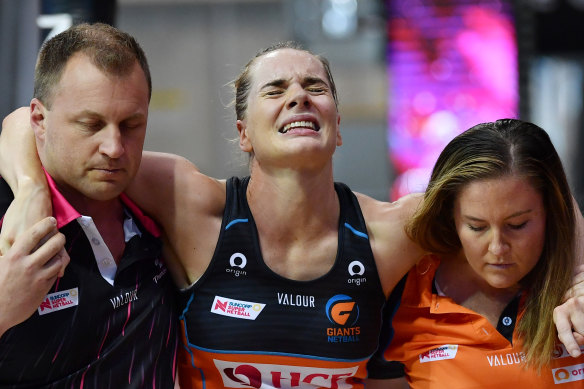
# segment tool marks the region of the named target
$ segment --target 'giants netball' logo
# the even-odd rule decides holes
[[[328,320],[335,326],[326,328],[327,339],[329,343],[338,343],[359,342],[360,327],[355,325],[359,318],[359,308],[356,302],[350,297],[346,295],[338,294],[329,299],[326,305],[326,313]]]
[[[329,299],[326,305],[326,311],[327,317],[331,323],[343,326],[351,326],[355,324],[359,317],[359,308],[355,301],[350,297],[346,295],[338,294]]]
[[[249,363],[245,364],[214,359],[213,361],[221,376],[223,381],[223,387],[230,388],[310,388],[318,387],[331,388],[350,388],[353,386],[346,381],[357,373],[358,366],[339,368],[320,368],[304,366],[293,366],[270,364]]]

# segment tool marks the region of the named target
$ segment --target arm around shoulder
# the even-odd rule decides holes
[[[127,190],[127,194],[144,210],[156,219],[161,224],[170,226],[176,222],[176,218],[188,210],[193,211],[198,214],[211,210],[215,203],[215,208],[219,207],[221,211],[224,204],[224,182],[209,177],[200,172],[196,166],[186,158],[173,154],[144,151],[141,164],[138,173]]]
[[[187,159],[172,154],[145,152],[139,172],[128,191],[128,195],[146,212],[156,220],[162,227],[167,250],[177,262],[175,268],[182,268],[185,274],[174,274],[179,287],[187,286],[200,277],[207,267],[214,251],[219,232],[225,204],[225,181],[217,180],[203,174]]]
[[[35,138],[31,125],[31,110],[27,107],[14,111],[3,120],[0,138],[0,173],[15,194],[15,198],[4,218],[4,223],[0,237],[0,250],[5,252],[20,234],[36,222],[52,214],[52,206],[47,183],[37,152]]]
[[[27,107],[23,107],[14,111],[5,118],[2,123],[2,129],[0,137],[0,173],[16,194],[20,186],[24,184],[28,185],[32,184],[46,187],[46,181],[37,152],[35,138],[30,122],[31,118],[31,110]]]
[[[422,194],[414,194],[406,196],[392,203],[378,201],[361,194],[357,194],[358,199],[366,222],[373,252],[385,294],[388,295],[397,283],[425,253],[421,248],[408,237],[405,230],[406,225],[422,200]]]

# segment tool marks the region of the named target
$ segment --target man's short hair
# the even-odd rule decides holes
[[[118,76],[129,75],[137,61],[144,72],[148,85],[150,99],[152,87],[150,71],[144,51],[132,36],[112,26],[101,23],[89,24],[85,23],[76,25],[50,39],[43,44],[39,53],[35,69],[34,96],[49,108],[52,102],[55,87],[59,82],[66,64],[73,55],[80,52],[87,56],[95,66],[106,74]]]

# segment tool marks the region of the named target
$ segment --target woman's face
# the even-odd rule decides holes
[[[520,280],[532,270],[540,258],[544,244],[546,217],[542,196],[524,177],[509,176],[502,178],[476,181],[464,186],[454,203],[454,216],[457,232],[461,242],[463,252],[470,266],[476,274],[494,288],[508,288],[516,286]]]
[[[304,51],[292,49],[279,49],[257,58],[250,69],[250,77],[251,81],[246,118],[236,121],[240,137],[240,146],[242,150],[254,154],[254,161],[267,166],[292,166],[299,168],[314,166],[320,167],[324,163],[329,163],[336,148],[342,144],[339,128],[340,119],[332,93],[325,68],[318,58]]]

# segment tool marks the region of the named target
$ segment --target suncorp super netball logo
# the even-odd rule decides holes
[[[360,327],[355,325],[359,318],[359,308],[356,302],[349,296],[340,294],[334,296],[329,299],[326,305],[326,314],[333,327],[327,328],[328,343],[338,343],[359,342]]]

